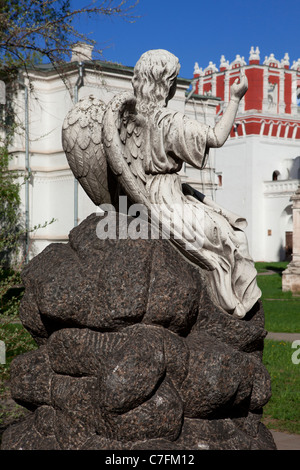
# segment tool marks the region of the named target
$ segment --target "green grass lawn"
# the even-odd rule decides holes
[[[255,265],[258,273],[264,272],[272,270],[272,271],[276,271],[281,272],[287,268],[288,262],[284,261],[282,262],[256,262]]]
[[[283,341],[277,341],[265,340],[265,344],[263,358],[263,362],[271,376],[272,392],[272,397],[268,403],[264,408],[263,420],[267,427],[280,431],[300,434],[300,364],[294,364],[291,357],[296,350],[292,348],[292,343]],[[287,266],[288,262],[281,262],[279,263],[256,263],[256,268],[258,272],[257,281],[259,286],[262,291],[262,299],[265,315],[265,326],[266,330],[272,332],[295,333],[300,333],[300,297],[293,296],[291,292],[282,292],[282,272]]]
[[[292,348],[292,343],[281,341],[277,341],[265,340],[265,344],[263,357],[263,361],[271,377],[272,397],[264,408],[263,417],[263,421],[268,428],[291,433],[300,434],[300,364],[294,364],[292,360],[292,356],[297,350]]]
[[[279,263],[256,263],[256,268],[258,272],[257,282],[262,292],[262,300],[265,313],[265,326],[268,331],[277,332],[281,332],[300,333],[300,297],[293,296],[291,292],[282,292],[282,271],[286,268],[287,264],[286,262],[281,262]],[[268,271],[274,271],[274,274],[261,274]]]
[[[300,333],[300,301],[294,301],[292,300],[284,302],[279,300],[275,301],[264,300],[263,303],[265,315],[265,327],[267,331],[277,332],[294,333]]]

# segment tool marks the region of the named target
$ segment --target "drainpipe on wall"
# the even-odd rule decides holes
[[[25,192],[25,207],[26,229],[26,264],[29,260],[29,228],[30,230],[29,223],[29,180],[31,171],[30,167],[29,156],[29,104],[28,87],[25,85],[25,167],[26,171]]]
[[[79,89],[83,84],[83,77],[84,63],[79,61],[78,66],[78,77],[75,85],[74,92],[74,99],[75,105],[78,101],[78,97]],[[74,227],[78,225],[78,181],[75,177],[74,182]]]
[[[29,154],[29,95],[28,88],[23,81],[19,79],[18,81],[19,85],[23,87],[25,95],[25,128],[25,262],[28,263],[29,259],[29,235],[30,231],[29,218],[29,188],[30,180],[29,182],[31,171],[30,167]]]

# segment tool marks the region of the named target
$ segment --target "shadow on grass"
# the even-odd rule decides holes
[[[278,274],[282,277],[282,272],[287,268],[285,267],[278,267],[270,265],[268,265],[267,264],[266,269],[274,272]]]

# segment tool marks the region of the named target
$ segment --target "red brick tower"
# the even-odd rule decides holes
[[[245,62],[244,57],[237,55],[235,60],[229,64],[222,55],[219,70],[212,62],[202,71],[196,62],[194,71],[195,87],[195,93],[201,95],[212,95],[221,98],[222,103],[217,109],[217,113],[221,114],[229,100],[230,86],[239,75],[242,66],[245,71],[249,85],[248,91],[241,102],[235,124],[230,137],[249,135],[259,135],[293,139],[300,139],[300,115],[298,111],[297,100],[300,95],[300,59],[290,67],[289,57],[287,53],[281,61],[275,59],[274,54],[264,58],[264,63],[260,64],[260,51],[252,47],[250,51],[249,64]]]

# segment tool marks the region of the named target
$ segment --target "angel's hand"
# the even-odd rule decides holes
[[[230,95],[232,100],[233,98],[233,101],[237,101],[239,102],[243,97],[248,89],[248,81],[246,76],[244,70],[241,70],[240,77],[235,80],[230,89]]]

